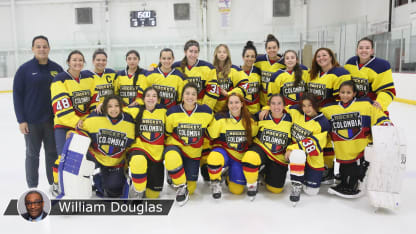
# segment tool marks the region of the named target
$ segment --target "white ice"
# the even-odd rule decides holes
[[[24,168],[25,148],[23,136],[19,132],[13,109],[12,93],[0,94],[0,107],[2,114],[0,125],[0,150],[1,154],[0,187],[1,192],[0,207],[1,212],[0,221],[0,233],[51,233],[55,234],[66,233],[147,233],[151,232],[160,233],[278,233],[288,232],[293,233],[334,233],[338,234],[347,233],[403,233],[407,234],[416,233],[413,225],[416,220],[416,161],[414,157],[416,150],[416,125],[414,121],[416,114],[416,106],[393,102],[390,107],[391,118],[396,125],[403,128],[407,136],[408,148],[408,154],[407,167],[403,183],[400,209],[396,211],[384,210],[374,211],[366,196],[352,201],[327,194],[328,186],[322,186],[319,195],[312,197],[302,194],[300,203],[294,209],[289,201],[289,187],[287,182],[284,192],[278,195],[269,193],[262,186],[254,202],[250,202],[246,195],[232,195],[223,186],[223,198],[217,201],[212,199],[208,185],[199,180],[196,192],[184,207],[174,204],[168,216],[50,216],[38,223],[30,223],[19,216],[2,216],[11,198],[16,199],[27,189],[25,179]],[[39,188],[47,193],[48,187],[44,170],[44,157],[41,151]],[[174,199],[174,191],[166,185],[160,197]]]

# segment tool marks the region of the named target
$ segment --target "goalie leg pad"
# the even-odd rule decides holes
[[[92,194],[91,188],[92,184],[92,175],[94,171],[95,165],[93,161],[88,160],[86,156],[90,142],[90,138],[76,134],[71,134],[71,135],[66,142],[62,151],[61,161],[60,161],[58,169],[59,179],[62,194],[58,197],[66,196],[70,198],[90,198]]]

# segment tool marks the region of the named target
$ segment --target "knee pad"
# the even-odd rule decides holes
[[[196,189],[197,185],[197,182],[195,181],[187,181],[187,186],[189,194],[192,195]]]
[[[146,173],[147,169],[147,160],[144,155],[133,155],[130,160],[129,165],[131,172],[131,173],[140,174]]]
[[[165,157],[165,166],[168,171],[171,170],[173,170],[182,166],[183,164],[181,156],[178,152],[174,150],[169,150],[171,151],[166,152]]]
[[[228,184],[229,191],[234,194],[239,195],[243,193],[244,191],[245,186],[243,185],[242,185],[229,181]]]
[[[242,163],[246,163],[250,164],[254,166],[260,166],[261,162],[261,159],[259,154],[254,151],[247,151],[244,155],[241,161]]]
[[[270,185],[266,184],[266,189],[271,192],[275,194],[278,194],[282,192],[283,191],[283,187],[281,188],[274,187]]]
[[[208,166],[208,171],[210,179],[211,180],[219,180],[221,176],[222,167],[223,167],[225,162],[224,157],[220,152],[215,151],[211,151],[211,152],[208,156],[207,160]]]
[[[151,189],[147,188],[145,192],[145,197],[148,198],[152,198],[150,199],[157,198],[158,198],[160,194],[160,192],[159,191],[155,191]]]
[[[318,186],[318,188],[314,188],[307,186],[304,185],[303,188],[303,190],[307,195],[314,196],[318,194],[320,189]]]

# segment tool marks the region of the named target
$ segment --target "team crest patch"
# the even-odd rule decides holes
[[[200,93],[202,89],[203,85],[204,85],[202,80],[201,77],[189,77],[187,78],[188,82],[196,84],[196,85],[198,89],[198,93]]]
[[[356,137],[361,133],[362,129],[362,117],[359,112],[351,112],[353,113],[349,113],[336,115],[331,116],[332,131],[336,134],[343,139],[348,140],[354,139]]]
[[[157,90],[161,101],[160,103],[166,106],[168,106],[175,102],[177,94],[176,91],[174,87],[161,85],[153,84],[152,86]]]
[[[114,92],[113,85],[111,84],[104,84],[102,85],[97,85],[95,89],[98,93],[98,96],[101,97],[106,97],[114,94]]]
[[[264,129],[261,133],[260,137],[260,141],[265,145],[267,149],[274,154],[281,153],[282,153],[288,144],[289,140],[288,137],[288,133],[281,132],[273,130],[268,129]]]
[[[140,135],[142,138],[149,142],[154,142],[158,140],[163,137],[164,137],[164,125],[162,120],[148,119],[143,119],[142,122],[139,127]]]
[[[102,153],[111,157],[124,151],[126,147],[128,139],[126,133],[120,132],[115,131],[107,129],[100,129],[97,135],[98,144],[98,148]]]
[[[248,85],[247,93],[250,94],[258,94],[259,90],[259,82],[250,82]]]
[[[269,82],[271,77],[273,73],[271,72],[266,71],[262,71],[261,74],[261,79],[262,83],[267,83]]]
[[[176,129],[176,132],[185,145],[190,145],[198,143],[203,135],[203,132],[202,125],[200,124],[180,123]]]
[[[307,92],[313,94],[318,97],[319,100],[325,99],[327,96],[327,91],[326,86],[325,84],[313,83],[308,83],[307,88]]]
[[[226,77],[228,78],[218,78],[218,82],[220,87],[221,87],[221,89],[227,90],[231,89],[229,88],[232,87],[232,83],[230,78]]]
[[[305,92],[305,83],[302,81],[298,86],[294,86],[294,82],[291,82],[285,83],[281,89],[281,92],[283,96],[290,100],[295,102],[298,100],[300,100],[301,94]]]
[[[89,105],[91,100],[91,94],[90,90],[83,90],[81,91],[74,91],[72,94],[71,100],[74,108],[78,113],[84,114],[88,113],[89,109]]]
[[[50,75],[53,77],[54,77],[59,73],[56,71],[50,71]]]
[[[293,124],[291,130],[291,134],[293,138],[297,141],[300,141],[311,136],[312,134],[312,132],[302,127],[297,124]]]
[[[351,78],[354,82],[355,83],[358,90],[360,96],[366,96],[369,91],[369,83],[367,79],[360,78],[356,77],[351,77]]]
[[[225,134],[226,140],[228,147],[233,149],[237,151],[241,151],[245,149],[247,144],[246,131],[244,130],[227,130]]]

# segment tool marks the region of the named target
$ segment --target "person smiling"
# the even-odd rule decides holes
[[[41,193],[35,190],[28,192],[25,196],[24,200],[27,213],[25,213],[21,214],[23,218],[24,218],[29,221],[33,222],[37,222],[43,220],[47,215],[47,213],[43,210],[44,206],[44,201],[43,197]]]
[[[388,61],[375,57],[374,54],[373,41],[369,38],[366,37],[359,40],[357,44],[356,55],[348,60],[344,66],[351,74],[352,80],[356,83],[360,96],[367,96],[374,101],[373,105],[388,114],[387,109],[390,104],[396,95],[396,93],[393,80],[391,67]]]
[[[93,102],[93,106],[103,103],[105,97],[109,96],[114,94],[114,87],[113,83],[115,78],[116,73],[113,69],[107,68],[107,53],[101,49],[97,49],[93,55],[93,63],[94,67],[93,72],[94,85]],[[96,107],[99,109],[102,107]]]

